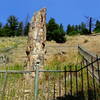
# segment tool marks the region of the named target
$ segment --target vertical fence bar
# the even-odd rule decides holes
[[[61,73],[59,71],[59,97],[61,97]]]
[[[55,88],[55,77],[54,79],[54,91],[53,100],[55,100],[55,93],[56,95]]]
[[[35,81],[34,94],[34,100],[38,100],[38,84],[39,72],[38,65],[35,71]]]
[[[83,84],[83,71],[82,66],[84,62],[82,62],[81,65],[81,70],[82,68],[81,73],[81,81],[82,85],[81,89],[82,93],[82,97],[84,94],[83,90],[84,92],[83,87],[84,89]]]
[[[2,92],[2,100],[4,100],[5,92],[6,87],[7,83],[7,76],[8,78],[7,73],[8,75],[7,70],[4,77],[4,84]]]
[[[98,55],[96,55],[97,62],[98,72],[99,83],[100,85],[100,71],[99,64]]]
[[[88,91],[87,89],[88,94],[87,92],[88,96],[88,100],[89,100],[89,78],[88,67],[86,68],[87,72],[87,87]],[[86,65],[88,65],[88,61],[86,59]]]
[[[47,75],[47,73],[44,73],[44,75],[42,73],[43,77],[42,77],[42,82],[41,83],[42,83],[42,88],[40,88],[42,92],[42,93],[41,93],[43,97],[47,97],[45,96],[45,86],[46,85],[45,82],[46,82],[46,75]],[[39,94],[39,98],[38,99],[40,99],[41,98]],[[39,93],[40,94],[40,93]],[[43,98],[42,99],[43,99]]]
[[[49,91],[50,86],[49,88],[50,85],[50,81],[49,83],[50,80],[50,77],[48,73],[48,95],[47,100],[49,100],[49,95],[50,89]]]
[[[70,93],[72,97],[72,71],[71,73],[72,69],[72,66],[70,66]]]
[[[76,93],[78,97],[78,80],[77,69],[77,65],[75,66],[76,76]]]
[[[0,100],[2,96],[2,83],[0,81]],[[1,72],[0,74],[0,80],[2,80],[2,76],[3,76]]]
[[[66,95],[66,65],[64,68],[65,73],[64,71],[64,73],[65,85],[65,97]]]
[[[85,59],[83,55],[83,65],[87,65],[85,63]]]
[[[92,71],[93,82],[94,94],[94,99],[96,100],[96,92],[95,83],[94,70],[94,66],[92,62],[93,62],[93,57],[91,57],[91,61],[92,65],[91,63]]]

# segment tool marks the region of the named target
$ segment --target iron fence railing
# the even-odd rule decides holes
[[[34,100],[34,86],[33,82],[34,84],[34,78],[32,82],[32,83],[25,79],[26,75],[31,73],[32,72],[17,71],[17,73],[14,71],[1,71],[0,74],[0,100]]]
[[[74,65],[76,66],[71,65],[69,66],[65,66],[63,70],[61,67],[62,66],[56,66],[58,67],[54,70],[39,70],[37,66],[37,68],[35,71],[15,70],[0,70],[0,100],[99,100],[100,96],[100,66],[99,64],[100,60],[99,56],[94,59],[91,58],[91,62],[83,56],[83,59],[80,65]],[[27,75],[31,76],[29,75],[34,74],[34,77],[29,77],[28,81],[27,79]],[[95,66],[96,64],[96,68]]]
[[[54,70],[38,70],[38,69],[35,71],[27,71],[19,70],[21,71],[15,70],[0,70],[0,100],[21,100],[77,100],[75,99],[80,100],[99,100],[100,96],[100,83],[97,83],[95,78],[94,75],[94,68],[92,65],[98,60],[100,60],[100,59],[98,59],[94,61],[90,63],[89,63],[85,60],[83,60],[80,65],[81,66],[65,66],[63,70],[62,71],[60,67],[56,67],[58,68]],[[28,82],[25,77],[28,73],[29,75],[34,72],[35,76],[29,83],[29,79]],[[92,71],[91,76],[89,72],[90,71],[88,71],[90,67],[92,67]]]

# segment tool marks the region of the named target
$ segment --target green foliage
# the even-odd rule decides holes
[[[30,26],[29,22],[25,25],[24,30],[24,35],[27,36],[29,31],[29,24]]]
[[[0,21],[0,35],[2,35],[2,23]]]
[[[7,23],[2,29],[2,34],[1,32],[0,36],[11,36],[12,34],[10,29]]]
[[[53,40],[54,36],[54,33],[53,32],[57,29],[58,29],[59,26],[56,24],[55,19],[51,18],[48,23],[47,26],[47,40],[49,41]]]
[[[25,26],[22,21],[20,23],[17,18],[18,17],[13,16],[9,16],[7,20],[7,22],[3,27],[1,22],[0,24],[0,36],[23,36],[28,34],[29,28],[29,24],[28,22]]]
[[[90,33],[89,32],[87,28],[86,29],[86,25],[83,21],[80,25],[70,25],[70,23],[67,27],[67,30],[66,31],[67,35],[71,35],[84,34],[86,35]]]
[[[68,35],[75,30],[73,28],[70,24],[67,26],[67,33]]]
[[[53,40],[57,42],[58,43],[64,43],[66,40],[65,36],[65,32],[63,28],[63,26],[61,23],[60,25],[56,23],[54,18],[51,18],[47,24],[47,40],[49,41]]]
[[[85,35],[89,35],[89,30],[85,28],[85,30],[84,28],[81,32],[81,34]]]
[[[94,32],[99,33],[100,31],[100,21],[98,20],[97,19],[95,26]]]
[[[4,67],[5,66],[1,67],[0,66],[0,70],[18,70],[16,71],[20,70],[24,70],[24,69],[23,65],[19,64],[14,64],[16,65],[12,65]]]
[[[79,31],[73,31],[71,32],[70,32],[69,36],[76,35],[80,34],[77,32]]]
[[[25,35],[23,33],[23,22],[19,22],[18,25],[18,27],[16,35],[17,36],[23,35],[21,36]]]
[[[15,36],[17,34],[18,24],[18,19],[14,16],[10,16],[7,20],[8,27],[10,31],[9,32],[10,37],[11,36]]]
[[[0,30],[2,27],[2,23],[0,21]]]
[[[79,34],[86,35],[90,34],[90,32],[88,28],[87,30],[86,24],[83,22],[82,22],[78,25],[72,25],[68,24],[66,32],[64,31],[63,26],[62,24],[58,25],[60,24],[57,24],[54,18],[51,18],[47,24],[47,40],[49,41],[53,40],[57,42],[58,43],[64,43],[66,40],[65,36],[66,34],[69,35],[75,35]],[[17,17],[15,16],[9,16],[5,25],[2,25],[1,21],[0,24],[0,36],[27,36],[29,31],[29,23],[28,21],[25,25],[22,21],[18,21]],[[94,32],[99,33],[100,31],[100,21],[98,20],[97,19],[95,26]]]

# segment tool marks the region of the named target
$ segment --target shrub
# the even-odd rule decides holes
[[[65,32],[63,28],[63,25],[62,24],[58,25],[55,21],[55,19],[51,18],[48,23],[47,26],[47,40],[49,41],[53,40],[57,42],[58,43],[64,43],[66,40],[65,36]]]
[[[84,35],[82,34],[87,35],[89,34],[89,30],[85,28],[85,29],[82,30],[81,34]]]
[[[69,33],[70,37],[72,35],[76,35],[80,33],[76,31],[73,31]]]

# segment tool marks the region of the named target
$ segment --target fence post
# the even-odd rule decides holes
[[[76,77],[76,91],[78,97],[78,78],[77,69],[77,65],[75,65]]]
[[[34,84],[35,82],[34,87],[34,100],[38,100],[38,82],[39,74],[39,70],[38,65],[35,71],[35,77]]]
[[[54,91],[53,100],[55,100],[56,96],[56,87],[55,84],[56,86],[55,81],[55,77],[54,79]]]
[[[99,83],[100,85],[100,71],[99,64],[98,55],[96,55],[97,63],[98,71]]]
[[[4,78],[4,83],[2,95],[2,100],[4,100],[5,93],[7,82],[8,75],[7,77],[8,74],[6,69],[6,72]]]
[[[61,73],[59,71],[59,98],[61,95]],[[61,68],[60,69],[61,71]]]
[[[50,94],[50,92],[49,94],[50,90],[50,86],[49,88],[50,84],[50,74],[48,72],[48,93],[47,100],[49,100],[50,96],[49,98]]]
[[[82,88],[82,97],[84,95],[83,91],[84,91],[83,87],[84,89],[83,82],[83,71],[82,67],[84,63],[85,62],[81,62],[81,70],[82,68],[81,72],[81,76]]]
[[[72,71],[71,73],[72,69],[72,66],[70,66],[70,93],[72,97]]]
[[[65,73],[64,73],[65,85],[65,97],[66,95],[66,65],[64,68]]]
[[[90,90],[89,81],[89,75],[88,70],[89,72],[88,66],[86,67],[88,68],[86,68],[87,72],[87,82],[88,94],[88,100],[90,97],[89,92],[90,94],[89,88]],[[88,65],[88,62],[86,59],[86,66],[87,64]]]
[[[94,92],[94,96],[95,100],[96,100],[96,92],[95,88],[96,90],[95,86],[95,82],[94,71],[94,66],[92,62],[93,62],[93,57],[91,57],[91,61],[92,65],[91,64],[92,70],[93,83]]]

